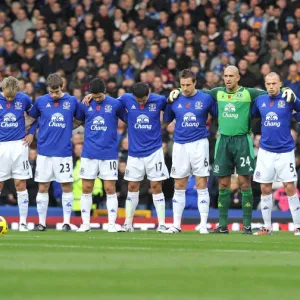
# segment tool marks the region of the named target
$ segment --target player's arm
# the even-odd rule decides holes
[[[213,97],[211,95],[209,98],[210,103],[209,108],[209,112],[211,116],[216,118],[217,116],[218,118],[218,107],[217,103]]]
[[[78,128],[79,127],[84,124],[84,122],[76,119],[75,117],[73,120],[73,130]]]
[[[293,113],[293,118],[298,122],[300,122],[300,100],[297,96],[296,98],[296,101],[294,102],[292,108],[293,106],[293,111],[294,109],[295,113]]]
[[[36,120],[29,126],[28,132],[24,138],[23,140],[23,144],[27,146],[30,146],[34,139],[34,137],[36,134],[37,130],[39,126],[39,122],[40,121]],[[27,118],[27,117],[28,116],[24,117]]]
[[[31,125],[40,117],[39,102],[39,97],[34,104],[33,106],[31,105],[30,109],[26,110],[27,114],[27,116],[25,120],[25,125],[27,129],[30,125]]]
[[[87,106],[82,103],[79,103],[76,108],[74,115],[73,122],[73,129],[75,129],[84,124],[85,122]]]
[[[167,105],[164,111],[163,119],[163,123],[167,125],[172,122],[173,122],[174,118],[175,120],[175,115],[172,109],[172,105],[171,104],[167,104]]]
[[[251,98],[251,102],[254,102],[257,97],[263,95],[267,94],[268,93],[264,90],[252,88],[246,88],[249,93]]]
[[[216,101],[217,101],[217,96],[218,92],[223,88],[219,87],[216,87],[216,88],[209,90],[201,90],[202,92],[208,94]]]
[[[90,103],[92,99],[92,94],[87,94],[89,95],[86,95],[82,101],[83,104],[87,106],[89,106]]]
[[[260,116],[260,112],[257,105],[257,101],[254,101],[251,109],[251,116],[254,118],[259,118]]]
[[[123,122],[127,124],[128,122],[128,113],[126,109],[124,107],[120,101],[118,104],[117,113],[117,117],[123,121]]]

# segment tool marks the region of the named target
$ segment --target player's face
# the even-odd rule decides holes
[[[229,68],[226,68],[224,72],[224,82],[226,87],[229,91],[233,91],[237,89],[238,87],[238,83],[240,79],[240,77],[238,73],[233,69]]]
[[[274,96],[280,93],[280,89],[282,85],[280,79],[276,76],[267,76],[265,80],[265,86],[269,95],[272,96]]]
[[[135,97],[136,101],[141,105],[145,105],[149,97],[149,95],[139,98],[137,97]]]
[[[3,93],[4,98],[9,102],[13,101],[16,95],[16,94],[8,92],[4,90],[3,89],[2,95]]]
[[[62,87],[58,87],[60,88],[54,89],[48,88],[49,93],[52,99],[55,100],[59,100],[62,96],[63,92],[62,91]]]
[[[104,100],[105,96],[105,94],[103,93],[98,93],[96,94],[92,94],[92,98],[97,102],[102,102]]]
[[[196,84],[196,80],[194,83],[192,78],[181,78],[180,81],[180,83],[182,90],[183,95],[188,97],[194,95],[196,90],[195,88]]]

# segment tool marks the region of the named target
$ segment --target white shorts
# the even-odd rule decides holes
[[[167,168],[165,164],[164,156],[162,148],[156,151],[147,157],[143,157],[141,158],[129,156],[128,157],[126,169],[124,179],[128,181],[133,181],[137,182],[143,180],[145,175],[147,175],[147,178],[151,181],[161,181],[169,178],[169,173]]]
[[[32,177],[32,170],[30,164],[28,160],[28,146],[23,145],[23,140],[18,140],[15,141],[0,142],[0,182],[4,181],[11,178],[15,179],[24,180],[28,179]]]
[[[209,177],[209,143],[207,137],[190,143],[183,144],[179,144],[174,141],[173,147],[172,158],[172,162],[171,177],[176,178],[183,178],[193,175],[201,177]]]
[[[50,157],[39,155],[37,155],[35,178],[35,182],[47,182],[56,181],[60,183],[66,183],[73,182],[73,161],[72,157]]]
[[[118,160],[101,160],[85,158],[81,158],[80,178],[85,179],[95,179],[98,177],[102,179],[103,180],[117,180],[118,178]]]
[[[260,148],[258,152],[256,167],[254,174],[253,180],[260,183],[271,183],[275,181],[286,182],[292,182],[297,181],[297,175],[295,167],[295,154],[293,149],[291,152],[283,153],[276,153],[270,152]]]

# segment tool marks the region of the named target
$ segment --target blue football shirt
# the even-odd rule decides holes
[[[37,151],[39,155],[54,157],[65,157],[72,156],[72,142],[71,142],[73,127],[73,117],[76,115],[79,103],[76,98],[65,93],[58,101],[54,101],[49,94],[43,95],[37,99],[29,113],[30,116],[36,119],[39,119],[39,130],[37,142]]]
[[[0,142],[13,141],[23,139],[26,133],[24,112],[29,112],[32,107],[32,102],[28,95],[24,94],[25,93],[18,92],[15,97],[13,101],[7,101],[5,97],[0,93]]]

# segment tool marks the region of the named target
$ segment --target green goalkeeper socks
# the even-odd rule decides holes
[[[219,190],[218,204],[219,216],[219,225],[223,227],[227,227],[228,223],[228,210],[230,202],[230,190],[228,189],[224,189],[226,190]]]
[[[242,191],[242,199],[243,217],[243,225],[247,227],[250,226],[251,226],[252,216],[253,198],[252,189],[248,189],[250,190],[246,190]]]

